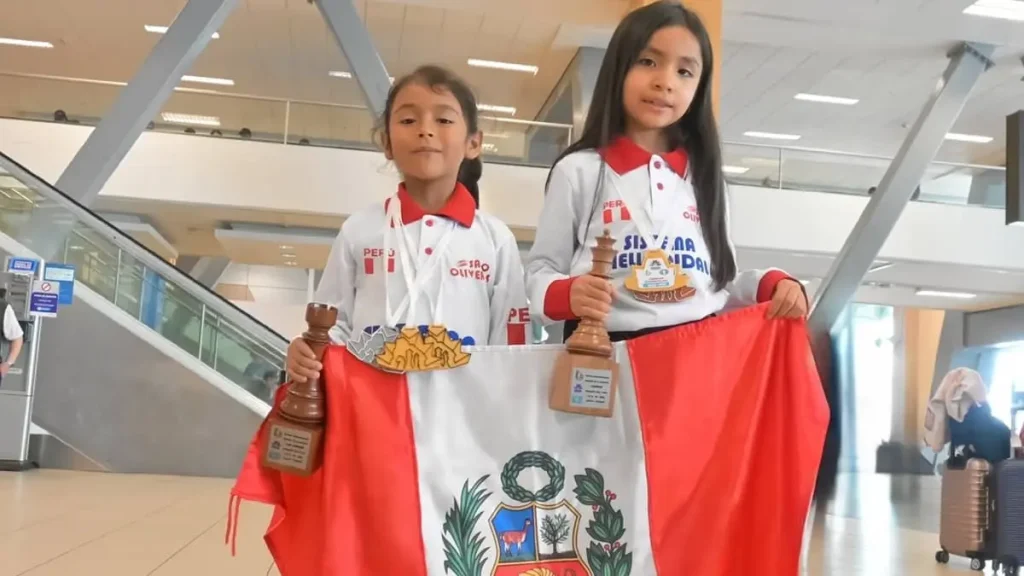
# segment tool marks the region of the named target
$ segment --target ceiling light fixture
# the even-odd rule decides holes
[[[845,105],[854,105],[858,103],[859,99],[822,95],[803,93],[799,93],[794,96],[794,99],[811,102]]]
[[[478,109],[480,110],[506,114],[511,115],[515,115],[517,111],[516,107],[504,106],[493,105],[487,104],[478,104]]]
[[[723,173],[728,174],[743,174],[749,171],[750,167],[738,166],[723,165],[722,169]]]
[[[289,245],[279,245],[280,249],[285,250],[290,250],[294,248],[293,246]]]
[[[43,48],[53,48],[53,44],[45,41],[36,41],[12,38],[0,37],[0,45],[7,45],[24,47]]]
[[[476,59],[470,58],[467,62],[468,65],[476,67],[497,69],[511,71],[530,73],[536,75],[540,69],[536,66],[514,63]]]
[[[792,141],[799,140],[802,136],[797,135],[777,133],[754,131],[749,131],[744,133],[744,136],[755,138],[778,140],[785,140]]]
[[[295,267],[293,266],[297,266],[297,263],[293,261],[289,261],[285,262],[285,265]]]
[[[1024,21],[1024,2],[1016,0],[978,0],[963,10],[963,14],[1015,21]]]
[[[147,32],[160,34],[164,34],[168,31],[168,27],[164,26],[144,25],[144,28]],[[219,33],[215,32],[211,35],[214,40],[220,38]]]
[[[945,137],[947,140],[974,143],[980,143],[982,144],[994,141],[992,137],[977,135],[964,134],[952,133],[948,133]]]
[[[181,79],[182,81],[189,82],[228,86],[234,86],[235,84],[234,80],[223,78],[186,75],[183,75]]]
[[[491,143],[484,143],[481,148],[485,151],[492,152],[496,152],[497,148],[495,144]]]
[[[342,71],[329,71],[328,75],[332,77],[345,79],[349,79],[353,78],[352,72]],[[389,75],[389,81],[393,83],[394,81],[394,77]]]
[[[958,299],[973,299],[977,297],[977,294],[962,292],[953,292],[936,290],[920,289],[915,294],[919,296],[923,296],[947,298]]]
[[[219,117],[194,115],[178,113],[166,112],[161,114],[162,119],[166,122],[176,124],[184,124],[206,126],[212,126],[216,127],[221,125]]]
[[[296,256],[296,254],[292,253],[282,253],[282,257],[288,259],[294,259]]]

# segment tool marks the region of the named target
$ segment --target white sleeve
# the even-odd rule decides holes
[[[783,271],[772,268],[766,269],[754,269],[738,271],[734,279],[725,288],[728,294],[728,299],[725,306],[725,310],[754,305],[758,303],[758,295],[761,283],[769,273],[775,280],[768,280],[777,282],[779,278],[787,276]],[[730,202],[730,196],[726,193],[726,207],[725,226],[729,249],[735,259],[737,256],[731,233]]]
[[[17,340],[23,338],[24,334],[23,330],[12,307],[8,304],[6,307],[3,318],[3,333],[6,340],[11,341]]]
[[[488,344],[493,345],[518,344],[526,344],[529,330],[529,311],[527,301],[523,267],[517,242],[511,231],[502,224],[496,234],[497,252],[494,285],[490,303],[490,331]]]
[[[332,340],[338,343],[343,343],[349,340],[352,330],[352,319],[355,295],[355,264],[350,245],[346,240],[345,228],[343,225],[333,245],[320,281],[314,295],[314,302],[335,306],[338,310],[338,315],[336,325],[331,331]]]
[[[545,325],[564,320],[568,318],[552,318],[545,315],[545,301],[549,289],[555,281],[568,281],[576,246],[576,237],[580,219],[575,208],[577,194],[562,162],[553,167],[536,230],[534,242],[526,261],[526,286],[531,316],[538,319]]]

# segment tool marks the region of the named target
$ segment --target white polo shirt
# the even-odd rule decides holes
[[[620,138],[600,154],[593,149],[570,154],[553,167],[532,250],[527,259],[527,289],[532,313],[546,324],[574,319],[569,306],[569,291],[573,279],[592,270],[592,249],[606,228],[615,239],[616,252],[611,279],[617,293],[606,324],[609,331],[630,331],[674,325],[699,320],[727,308],[743,306],[770,299],[776,283],[789,276],[777,269],[741,271],[725,290],[714,291],[710,257],[702,232],[695,194],[687,172],[687,156],[682,150],[659,156],[645,151],[627,138]],[[680,266],[697,292],[691,297],[676,303],[644,303],[623,287],[625,279],[641,265],[648,248],[647,238],[656,239],[673,263]],[[596,191],[601,170],[605,170],[602,190]]]
[[[436,214],[426,214],[401,185],[398,191],[402,227],[391,227],[388,211],[390,200],[355,213],[345,221],[336,239],[315,295],[315,301],[338,307],[339,317],[331,338],[337,343],[346,343],[362,332],[371,332],[381,325],[390,324],[386,310],[389,306],[394,315],[408,293],[402,249],[415,274],[423,275],[422,283],[407,310],[397,316],[394,327],[442,323],[466,345],[525,344],[530,317],[525,295],[524,274],[516,240],[507,226],[496,218],[478,210],[468,190],[459,184],[444,207]]]
[[[2,321],[3,333],[4,338],[9,341],[14,341],[23,337],[24,333],[20,324],[12,307],[8,304],[5,308]],[[0,362],[7,359],[0,357]]]

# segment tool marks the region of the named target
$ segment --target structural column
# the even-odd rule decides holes
[[[963,43],[950,53],[950,63],[875,192],[871,197],[861,216],[834,262],[816,295],[810,319],[810,328],[817,337],[827,337],[839,315],[852,298],[864,276],[885,242],[903,210],[961,111],[977,81],[992,64],[990,57],[995,47],[989,45]]]
[[[88,138],[57,181],[57,187],[82,205],[90,205],[149,123],[153,120],[181,79],[236,5],[239,0],[190,0],[158,42],[136,74],[120,92],[114,104]],[[74,223],[70,218],[59,219],[44,210],[36,210],[28,224],[30,233],[28,243],[35,252],[45,259],[53,258]]]
[[[367,105],[376,118],[383,115],[386,99],[391,86],[390,79],[385,66],[373,44],[371,36],[360,18],[352,0],[316,0],[317,5],[348,62],[353,76],[363,92]]]

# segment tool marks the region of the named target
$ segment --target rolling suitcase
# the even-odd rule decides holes
[[[1024,559],[1024,460],[1016,459],[999,462],[993,469],[993,493],[992,504],[993,516],[994,558],[1002,565],[1004,576],[1016,576]]]
[[[941,495],[940,530],[939,535],[941,550],[936,553],[936,560],[940,563],[947,563],[951,554],[971,559],[971,568],[980,571],[985,569],[985,561],[991,557],[989,486],[992,467],[986,460],[972,458],[961,468],[947,468],[942,478]]]

